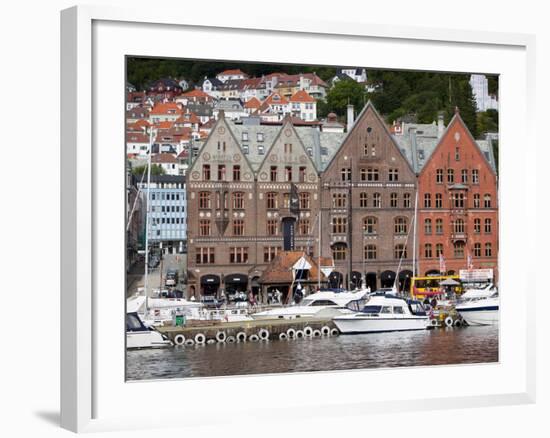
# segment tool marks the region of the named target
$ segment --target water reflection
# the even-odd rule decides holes
[[[355,335],[285,341],[255,342],[178,347],[172,349],[127,351],[127,376],[129,380],[156,379],[291,372],[341,370],[368,368],[414,366],[471,363],[485,363],[498,361],[498,327],[469,327],[421,331]]]

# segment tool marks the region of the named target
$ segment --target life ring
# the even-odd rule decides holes
[[[288,338],[287,334],[284,332],[283,332],[279,334],[279,340],[287,340]]]
[[[331,336],[338,336],[340,333],[338,329],[337,328],[333,328],[332,330],[331,328]]]
[[[452,317],[451,316],[447,316],[444,321],[446,326],[448,327],[452,327],[454,322]]]
[[[313,331],[313,337],[320,337],[322,335],[320,330],[317,329]]]
[[[236,342],[236,338],[233,336],[228,336],[226,340],[227,343],[234,343]]]
[[[225,332],[223,331],[218,331],[215,336],[217,342],[221,343],[226,342],[227,338],[227,336]]]
[[[262,340],[269,340],[270,334],[268,330],[264,328],[261,328],[258,333],[258,337]]]
[[[251,342],[255,342],[259,341],[259,339],[258,335],[254,334],[250,336],[249,339]]]
[[[174,338],[174,343],[177,345],[184,345],[186,340],[184,335],[182,334],[177,334]]]
[[[454,326],[457,327],[461,327],[462,325],[462,321],[460,319],[456,319],[454,322]]]
[[[192,339],[189,339],[185,340],[185,345],[187,346],[191,346],[195,344],[195,341]]]
[[[323,326],[321,329],[321,334],[324,336],[330,336],[330,328],[327,326]]]
[[[437,327],[438,326],[438,322],[437,319],[431,319],[430,321],[430,325],[433,327]]]
[[[308,337],[312,337],[313,335],[313,329],[309,326],[308,326],[304,328],[303,333],[304,331],[304,336]]]
[[[291,339],[295,338],[296,334],[296,330],[292,328],[289,328],[286,332],[287,335],[289,339]]]
[[[247,340],[247,336],[245,332],[241,331],[242,332],[237,333],[236,338],[237,342],[245,342]]]
[[[200,344],[205,344],[206,340],[206,336],[204,334],[200,333],[199,333],[194,336],[195,343]]]
[[[298,338],[303,338],[304,336],[304,331],[300,330],[297,330],[295,335],[297,339]]]

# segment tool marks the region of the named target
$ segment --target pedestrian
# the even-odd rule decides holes
[[[431,301],[430,303],[432,308],[435,308],[437,305],[437,301],[435,297],[436,296],[434,296]]]

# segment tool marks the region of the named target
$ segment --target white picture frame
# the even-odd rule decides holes
[[[61,351],[61,426],[77,432],[126,428],[180,426],[177,413],[193,413],[189,426],[210,420],[192,407],[170,402],[169,419],[147,412],[123,409],[125,402],[138,395],[158,397],[183,390],[198,403],[212,390],[233,394],[237,388],[273,390],[271,400],[260,395],[256,403],[283,414],[297,408],[307,416],[361,415],[365,411],[373,412],[531,403],[535,397],[535,326],[534,287],[513,277],[506,267],[515,266],[527,275],[533,269],[516,255],[535,246],[535,177],[526,157],[536,149],[533,131],[535,39],[528,35],[373,25],[359,22],[324,22],[239,15],[229,17],[211,14],[199,18],[175,11],[122,9],[107,7],[77,6],[61,12],[62,155],[61,160]],[[124,81],[121,54],[134,55],[247,60],[300,63],[364,65],[374,67],[493,73],[500,74],[501,130],[500,185],[501,291],[500,363],[491,365],[456,365],[453,374],[473,377],[477,389],[466,383],[455,388],[435,388],[419,390],[406,382],[443,377],[446,367],[427,367],[321,373],[249,376],[124,383],[123,350],[117,350],[123,343],[123,295],[109,303],[105,285],[112,285],[115,298],[123,273],[123,238],[110,228],[123,230],[122,215],[116,210],[124,185],[120,170],[123,154],[115,151],[124,131]],[[390,393],[385,397],[381,387],[341,394],[352,376],[355,382],[357,378],[391,376]],[[306,56],[292,49],[292,43],[302,38],[319,41],[331,49],[350,47],[331,55],[317,51]],[[286,390],[300,384],[312,395],[283,409],[278,405]],[[200,52],[176,45],[171,37],[192,36],[201,42]],[[233,414],[230,410],[217,416],[217,423],[230,422]],[[260,43],[274,43],[269,52],[254,51]],[[252,49],[241,44],[253,35]],[[521,144],[522,154],[514,155],[511,150]],[[255,422],[268,416],[254,411]],[[513,178],[518,169],[525,176],[519,181]],[[399,57],[387,57],[387,50],[395,50]],[[526,233],[512,233],[520,223]],[[235,45],[221,46],[220,41],[236,41]],[[365,62],[365,48],[369,48],[369,62]],[[163,37],[173,42],[157,45]],[[524,205],[534,206],[527,215]],[[143,39],[134,38],[138,31]]]

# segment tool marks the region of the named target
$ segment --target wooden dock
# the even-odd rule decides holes
[[[291,338],[329,336],[340,334],[331,319],[323,318],[296,318],[294,319],[272,319],[229,322],[221,321],[200,321],[199,325],[191,322],[184,326],[165,326],[156,328],[162,333],[169,337],[176,345],[219,342],[235,342],[269,340],[277,340]]]

